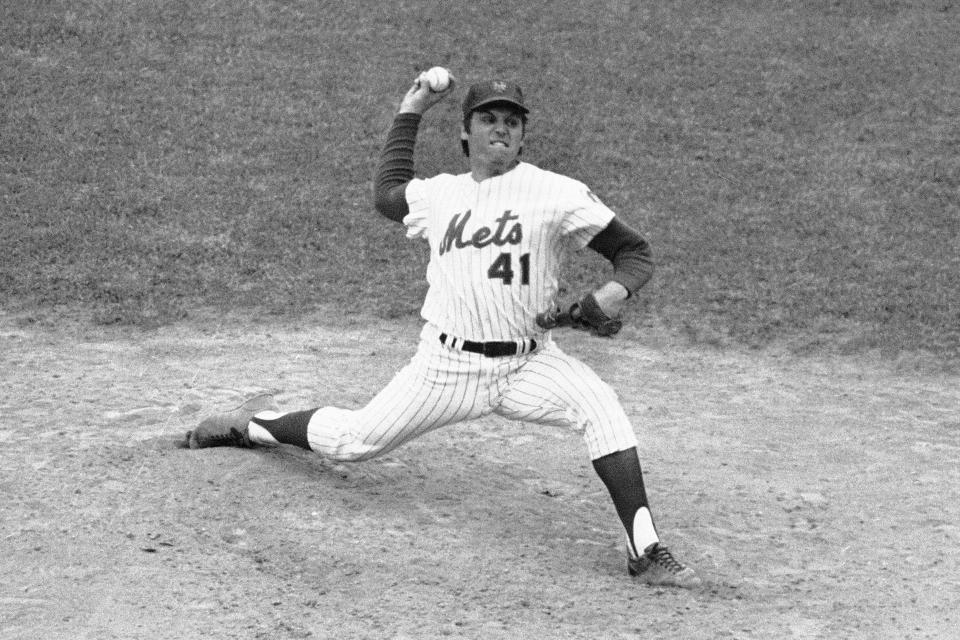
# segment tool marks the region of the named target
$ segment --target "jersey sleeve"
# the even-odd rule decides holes
[[[575,249],[581,249],[587,246],[594,237],[609,225],[615,216],[614,212],[610,209],[582,183],[572,179],[568,184],[564,194],[562,231]]]
[[[402,113],[396,116],[390,129],[379,159],[374,179],[374,203],[377,211],[393,221],[400,222],[408,212],[404,192],[405,186],[414,176],[414,151],[419,123],[421,118],[420,114]]]
[[[426,181],[421,179],[413,179],[407,185],[405,193],[409,212],[402,220],[407,229],[406,237],[412,239],[426,239],[428,235],[430,204],[427,192]]]

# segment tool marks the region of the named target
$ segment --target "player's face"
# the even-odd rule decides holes
[[[469,131],[463,129],[460,136],[469,146],[471,163],[475,166],[479,164],[489,165],[495,175],[511,168],[515,163],[522,147],[524,135],[524,124],[520,113],[508,107],[492,107],[475,111],[471,116]]]

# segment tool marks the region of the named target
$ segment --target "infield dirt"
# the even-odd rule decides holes
[[[412,355],[418,328],[414,322],[336,328],[319,324],[193,320],[152,331],[53,326],[0,317],[2,484],[0,495],[0,634],[2,638],[938,638],[955,637],[960,599],[960,378],[919,358],[802,357],[781,352],[696,349],[659,331],[630,331],[614,342],[566,332],[557,338],[565,350],[589,363],[618,390],[640,436],[648,487],[662,535],[679,557],[699,570],[708,583],[690,593],[633,584],[625,572],[620,526],[578,434],[489,419],[436,431],[381,459],[353,465],[334,464],[297,449],[185,451],[176,445],[199,419],[258,391],[273,390],[284,409],[362,405]]]

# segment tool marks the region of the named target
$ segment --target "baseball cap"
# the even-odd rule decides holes
[[[472,85],[469,89],[463,103],[463,114],[465,118],[475,110],[485,105],[496,103],[509,103],[524,113],[529,113],[529,109],[525,107],[521,89],[517,84],[501,80],[493,80]]]

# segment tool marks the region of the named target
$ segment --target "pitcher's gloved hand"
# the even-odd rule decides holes
[[[585,296],[565,309],[561,307],[538,314],[536,321],[541,328],[548,329],[567,326],[578,329],[588,330],[598,336],[611,337],[620,331],[623,323],[618,319],[609,317],[600,306],[594,295],[590,293]]]

